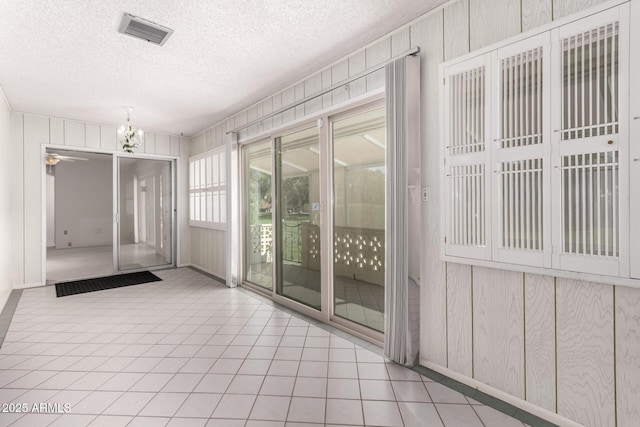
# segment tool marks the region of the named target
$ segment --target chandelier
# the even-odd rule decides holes
[[[133,153],[134,151],[139,145],[143,140],[144,136],[144,132],[140,129],[136,130],[130,123],[130,112],[135,108],[127,106],[122,107],[127,111],[127,121],[126,125],[122,125],[118,130],[119,140],[123,150],[128,153]]]

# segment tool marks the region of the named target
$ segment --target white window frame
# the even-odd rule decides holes
[[[640,215],[640,204],[633,200],[633,181],[630,176],[640,176],[638,171],[633,175],[633,168],[640,170],[640,149],[633,150],[633,131],[640,119],[631,119],[631,115],[640,116],[640,112],[629,111],[635,105],[628,93],[639,90],[630,77],[630,66],[640,69],[639,60],[630,48],[629,27],[630,4],[624,2],[609,2],[577,16],[569,17],[547,25],[540,29],[442,64],[441,117],[442,140],[440,146],[442,154],[441,175],[443,233],[441,255],[445,261],[589,280],[640,287],[640,268],[630,267],[630,260],[640,256],[640,244],[633,243],[640,238],[640,226],[629,223]],[[563,38],[599,27],[615,21],[619,24],[618,83],[618,134],[588,138],[576,154],[616,150],[618,154],[618,182],[619,200],[617,210],[619,252],[617,257],[563,253],[563,224],[561,187],[563,155],[572,155],[567,150],[575,147],[575,142],[561,142],[562,101],[560,95],[563,76],[561,61]],[[488,73],[485,81],[490,104],[485,110],[491,122],[485,137],[485,148],[488,158],[485,170],[487,184],[485,216],[491,223],[485,246],[453,247],[450,242],[451,224],[455,219],[450,216],[452,193],[449,176],[452,164],[465,163],[465,159],[454,160],[449,150],[451,125],[449,114],[449,77],[462,70],[473,68],[484,60]],[[543,47],[543,143],[531,146],[504,149],[500,147],[500,59],[536,46]],[[516,162],[529,159],[543,159],[543,249],[534,252],[500,247],[500,170],[502,162]],[[637,15],[640,10],[631,8]]]
[[[550,99],[548,90],[544,92],[549,83],[551,68],[548,51],[552,48],[548,31],[495,50],[491,54],[491,62],[496,69],[492,76],[492,85],[495,102],[492,112],[491,145],[489,149],[491,156],[491,172],[492,178],[491,205],[495,209],[491,217],[493,222],[492,259],[499,262],[551,268],[551,180],[548,171],[550,151],[549,147],[550,125]],[[542,193],[541,197],[542,207],[538,220],[543,231],[541,248],[537,250],[519,250],[501,246],[501,199],[500,187],[502,174],[500,170],[501,165],[530,159],[541,159],[543,164],[540,182]],[[517,128],[524,121],[523,117],[514,117],[511,123],[503,123],[499,103],[504,101],[501,95],[505,82],[501,80],[500,65],[502,60],[537,48],[542,48],[542,60],[538,72],[542,73],[541,113],[539,118],[541,127],[541,143],[508,148],[501,148],[500,130],[505,128]],[[525,223],[532,222],[533,213],[528,217],[523,219]],[[527,230],[534,227],[524,226]],[[522,203],[517,208],[525,207]],[[524,185],[528,184],[524,178]]]
[[[472,102],[473,95],[467,98],[466,91],[478,93],[479,89],[475,87],[477,80],[454,89],[450,82],[450,77],[468,74],[474,70],[484,70],[484,114],[484,123],[480,123],[479,117],[468,117],[464,113],[451,118],[443,114],[443,133],[445,141],[457,140],[458,145],[454,147],[448,141],[444,149],[444,174],[442,178],[443,194],[451,195],[455,198],[445,197],[442,209],[446,233],[445,244],[446,254],[468,258],[491,259],[491,193],[489,137],[491,125],[490,118],[492,92],[490,86],[491,65],[489,55],[482,55],[447,68],[445,74],[444,94],[440,97],[443,105],[442,111],[450,111],[452,93],[461,103]],[[482,200],[469,200],[468,196],[470,189],[482,190]],[[474,219],[472,213],[479,205],[484,207],[484,220]],[[479,236],[484,236],[484,243],[476,245],[472,241],[482,240]],[[474,169],[462,170],[467,164]],[[462,173],[456,177],[457,169]],[[481,181],[485,184],[480,189]]]
[[[619,21],[618,89],[618,118],[619,128],[617,134],[589,137],[568,141],[561,141],[561,131],[554,132],[562,129],[562,104],[558,102],[551,104],[552,113],[551,126],[554,131],[551,136],[552,158],[552,185],[561,187],[562,161],[564,155],[611,151],[617,151],[619,160],[618,171],[619,203],[614,209],[619,228],[617,236],[620,256],[608,258],[604,257],[599,259],[564,253],[562,246],[562,208],[561,191],[556,191],[553,196],[553,267],[562,270],[577,271],[612,276],[629,277],[629,119],[629,73],[629,5],[625,4],[551,30],[552,40],[555,44],[552,51],[552,67],[558,72],[550,74],[552,79],[551,88],[559,94],[562,90],[561,57],[562,53],[561,41],[565,38],[615,21]]]
[[[227,198],[226,147],[223,146],[189,158],[189,226],[223,230],[227,230]]]

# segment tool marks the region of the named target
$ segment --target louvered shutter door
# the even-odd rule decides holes
[[[627,27],[628,7],[624,5],[572,23],[551,31],[554,45],[553,84],[552,93],[561,100],[554,101],[553,128],[554,168],[553,172],[554,202],[554,268],[615,276],[628,274],[628,62]]]
[[[497,91],[493,148],[493,259],[497,261],[544,267],[551,267],[549,197],[548,149],[549,115],[548,83],[547,79],[549,64],[548,53],[550,45],[549,36],[545,34],[527,39],[500,49],[495,53],[493,63],[497,65],[494,75]]]
[[[490,127],[490,122],[489,55],[485,55],[448,68],[444,70],[445,83],[444,88],[444,137],[445,167],[444,188],[445,202],[444,213],[446,236],[445,251],[446,255],[483,259],[491,259],[490,187],[487,137]]]

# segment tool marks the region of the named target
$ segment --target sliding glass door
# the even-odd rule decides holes
[[[318,127],[309,128],[280,137],[275,140],[276,151],[277,201],[276,215],[277,257],[277,294],[278,294],[320,311],[322,305],[320,259],[320,159]]]
[[[386,164],[385,111],[380,101],[353,110],[281,132],[268,139],[245,145],[242,149],[244,190],[244,281],[267,293],[275,300],[323,320],[336,323],[381,341],[384,329],[385,195]]]
[[[268,290],[273,290],[273,247],[272,168],[272,157],[271,140],[252,145],[245,150],[244,162],[245,202],[244,209],[246,217],[246,224],[244,238],[245,280]]]
[[[117,157],[118,183],[117,203],[118,209],[118,222],[117,233],[118,237],[117,260],[118,271],[125,271],[164,266],[173,264],[173,194],[172,161],[123,157]]]
[[[384,333],[384,308],[385,192],[386,167],[385,162],[385,111],[383,107],[371,110],[339,117],[332,120],[333,164],[333,230],[334,246],[333,269],[333,306],[334,315]]]

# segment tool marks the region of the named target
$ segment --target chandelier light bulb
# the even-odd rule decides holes
[[[130,113],[134,108],[125,106],[124,108],[127,112],[127,121],[126,125],[122,125],[118,130],[118,133],[120,137],[120,142],[124,151],[129,153],[133,153],[135,149],[139,146],[140,142],[143,141],[144,134],[141,129],[136,130],[130,123]]]

